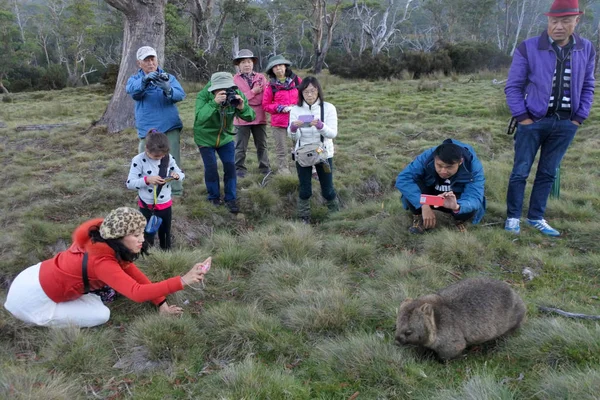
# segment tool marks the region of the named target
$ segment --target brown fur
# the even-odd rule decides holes
[[[396,326],[395,339],[400,344],[420,345],[436,352],[442,360],[458,357],[468,345],[478,344],[495,339],[518,328],[525,317],[526,307],[517,293],[507,283],[487,278],[473,278],[464,280],[445,288],[434,294],[422,296],[416,299],[406,299],[400,306]]]

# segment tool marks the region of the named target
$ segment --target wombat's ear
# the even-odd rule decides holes
[[[432,317],[433,315],[433,308],[431,304],[429,303],[425,303],[418,309],[427,317]]]
[[[400,307],[401,309],[405,307],[411,303],[412,303],[413,299],[411,298],[407,298],[401,303]]]

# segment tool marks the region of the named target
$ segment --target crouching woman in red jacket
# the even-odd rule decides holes
[[[185,285],[189,285],[203,280],[205,271],[203,262],[196,264],[184,276],[176,276],[153,284],[133,263],[138,257],[142,249],[146,219],[139,211],[123,206],[110,212],[105,219],[93,219],[82,224],[74,232],[72,245],[66,250],[49,259],[28,268],[21,272],[11,284],[4,307],[13,315],[24,322],[40,326],[59,327],[71,326],[90,327],[106,323],[110,316],[110,310],[103,303],[100,296],[89,292],[108,286],[123,295],[136,302],[152,301],[158,308],[159,312],[167,314],[181,314],[183,310],[179,307],[167,304],[165,296],[183,289]]]

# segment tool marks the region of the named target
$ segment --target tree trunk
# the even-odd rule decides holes
[[[108,131],[112,133],[118,132],[135,125],[134,112],[134,102],[126,92],[126,83],[128,79],[137,69],[136,51],[141,46],[151,46],[157,51],[159,64],[164,60],[165,26],[165,9],[167,0],[104,0],[110,5],[122,12],[125,17],[122,56],[116,86],[111,100],[106,110],[98,123],[107,126]]]

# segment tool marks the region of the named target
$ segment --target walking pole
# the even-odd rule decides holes
[[[553,183],[551,190],[550,197],[558,199],[560,196],[560,164],[559,166],[556,170],[556,177]]]

